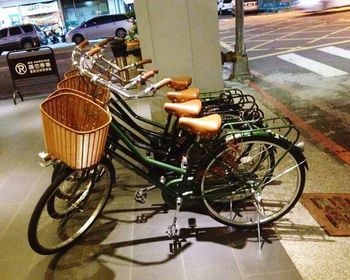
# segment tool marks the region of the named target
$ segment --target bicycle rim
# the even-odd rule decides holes
[[[31,219],[28,231],[29,242],[33,250],[41,254],[52,254],[70,246],[89,229],[103,209],[108,199],[111,188],[111,173],[108,167],[101,162],[98,166],[87,171],[74,171],[67,175],[58,178],[53,182],[40,199],[35,209]]]
[[[280,218],[292,208],[300,197],[305,184],[305,171],[302,165],[303,158],[296,150],[291,147],[291,143],[287,140],[270,137],[249,137],[230,146],[226,146],[213,157],[206,166],[201,182],[201,192],[204,197],[204,202],[211,216],[215,219],[225,224],[240,227],[255,227],[259,219],[262,225]],[[254,193],[258,194],[261,200],[258,204]]]

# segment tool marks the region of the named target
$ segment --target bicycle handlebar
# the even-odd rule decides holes
[[[86,54],[89,56],[93,56],[98,53],[102,50],[102,48],[97,46],[95,46],[88,51],[87,52]]]
[[[135,64],[135,66],[141,66],[145,64],[152,63],[152,59],[144,59],[140,61],[139,61],[133,64]]]
[[[145,81],[154,76],[154,75],[159,73],[159,70],[158,69],[154,69],[149,71],[148,71],[141,75],[140,79],[143,81]]]
[[[89,43],[89,41],[87,40],[85,40],[79,44],[76,48],[80,51],[86,47]]]
[[[116,39],[114,38],[116,37],[110,37],[108,38],[107,38],[98,43],[97,46],[102,48],[103,47],[109,43],[110,42]]]
[[[152,60],[150,59],[143,59],[143,60],[136,62],[132,64],[131,64],[119,69],[118,71],[126,71],[132,68],[135,68],[136,69],[141,66],[145,64],[152,63]]]
[[[129,89],[135,86],[144,82],[152,77],[160,71],[158,69],[154,69],[149,71],[148,71],[144,73],[143,74],[138,76],[131,80],[131,82],[124,86],[124,89]]]
[[[147,94],[151,92],[155,92],[158,89],[170,83],[172,79],[166,78],[158,82],[147,87],[136,95],[130,95],[126,90],[126,86],[125,88],[121,88],[117,86],[110,81],[104,79],[104,78],[97,74],[92,73],[91,71],[83,67],[84,59],[81,59],[78,67],[80,70],[81,74],[86,76],[91,79],[94,84],[99,84],[107,88],[113,92],[121,95],[127,98],[137,98]],[[136,77],[132,82],[127,85],[134,83],[135,85],[141,82],[154,76],[159,71],[156,69],[149,71],[140,76]],[[89,59],[89,55],[85,54],[84,57]]]
[[[158,89],[171,83],[172,79],[170,78],[165,78],[155,84],[153,84],[153,87],[156,89]]]

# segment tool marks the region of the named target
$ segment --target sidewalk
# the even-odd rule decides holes
[[[292,260],[301,275],[303,279],[323,280],[338,279],[350,279],[350,266],[349,262],[350,250],[350,237],[334,237],[328,236],[302,205],[299,202],[296,207],[281,220],[274,224],[274,229],[283,246]],[[305,143],[305,154],[308,161],[309,168],[304,193],[349,193],[350,170],[350,166],[340,159],[334,154],[329,152],[323,147],[321,143],[310,142],[309,132],[304,130],[300,130],[302,139]],[[235,82],[227,82],[227,85],[234,87],[240,87],[244,93],[248,93],[253,95],[259,103],[262,110],[269,116],[276,114],[278,115],[282,113],[271,104],[272,99],[268,100],[255,90],[258,88],[264,91],[259,85],[259,78],[251,86],[245,85]]]
[[[102,216],[86,237],[78,244],[63,254],[52,256],[38,256],[28,246],[26,234],[29,219],[39,197],[50,181],[51,168],[43,169],[37,163],[36,154],[44,148],[38,107],[42,98],[29,98],[15,106],[8,100],[0,101],[0,158],[0,209],[1,213],[0,238],[0,279],[10,280],[25,279],[120,279],[141,280],[182,279],[186,280],[199,279],[204,280],[251,279],[304,279],[308,280],[331,279],[350,279],[350,266],[348,260],[350,253],[350,238],[335,238],[327,236],[300,203],[286,216],[275,224],[272,230],[264,229],[263,234],[265,241],[262,251],[258,250],[256,230],[242,231],[222,226],[201,212],[187,210],[180,213],[180,222],[184,239],[182,252],[174,255],[169,254],[170,241],[165,235],[165,231],[172,218],[173,210],[165,209],[159,192],[151,193],[145,205],[136,204],[132,197],[135,190],[146,183],[117,165],[118,182],[112,193],[111,199]],[[307,137],[303,137],[306,149],[305,153],[309,163],[305,192],[348,192],[348,184],[350,177],[349,167],[334,157],[308,141]],[[266,115],[271,116],[277,111],[253,89],[244,84],[229,82],[230,86],[240,88],[245,93],[254,95]],[[153,108],[142,103],[138,109],[148,114]],[[196,219],[196,228],[189,227],[188,218]]]

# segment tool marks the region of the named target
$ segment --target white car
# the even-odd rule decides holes
[[[218,0],[217,2],[217,6],[218,14],[221,15],[225,13],[227,13],[231,14],[232,13],[233,5],[234,0]]]
[[[258,1],[256,0],[244,0],[243,3],[243,8],[244,12],[258,12],[259,7],[258,5]],[[233,0],[232,3],[232,10],[233,16],[235,13],[235,0]]]
[[[90,40],[115,36],[120,38],[124,38],[128,33],[131,29],[133,25],[133,19],[129,18],[124,14],[116,14],[112,15],[107,15],[95,17],[83,23],[76,28],[70,31],[66,34],[66,38],[67,42],[73,42],[77,44],[81,43],[82,41],[86,39]]]
[[[346,6],[350,5],[350,0],[299,0],[296,6],[298,8],[307,11],[320,11],[325,9],[339,7]]]

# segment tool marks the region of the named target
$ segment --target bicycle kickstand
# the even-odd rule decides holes
[[[260,218],[263,213],[264,210],[262,208],[260,204],[261,198],[261,197],[260,193],[256,192],[254,192],[254,196],[255,200],[254,206],[256,207],[258,217],[257,218],[257,224],[258,242],[258,248],[260,252],[262,250],[261,233]]]
[[[177,197],[176,200],[176,209],[174,215],[173,221],[171,225],[170,224],[166,233],[172,240],[173,238],[173,242],[169,244],[169,248],[171,253],[176,253],[180,251],[181,251],[181,241],[180,243],[179,238],[180,232],[177,223],[178,216],[182,203],[183,199],[181,197]]]
[[[145,203],[148,192],[156,188],[156,186],[154,185],[144,188],[141,188],[136,191],[134,195],[134,199],[138,202],[143,204]]]

